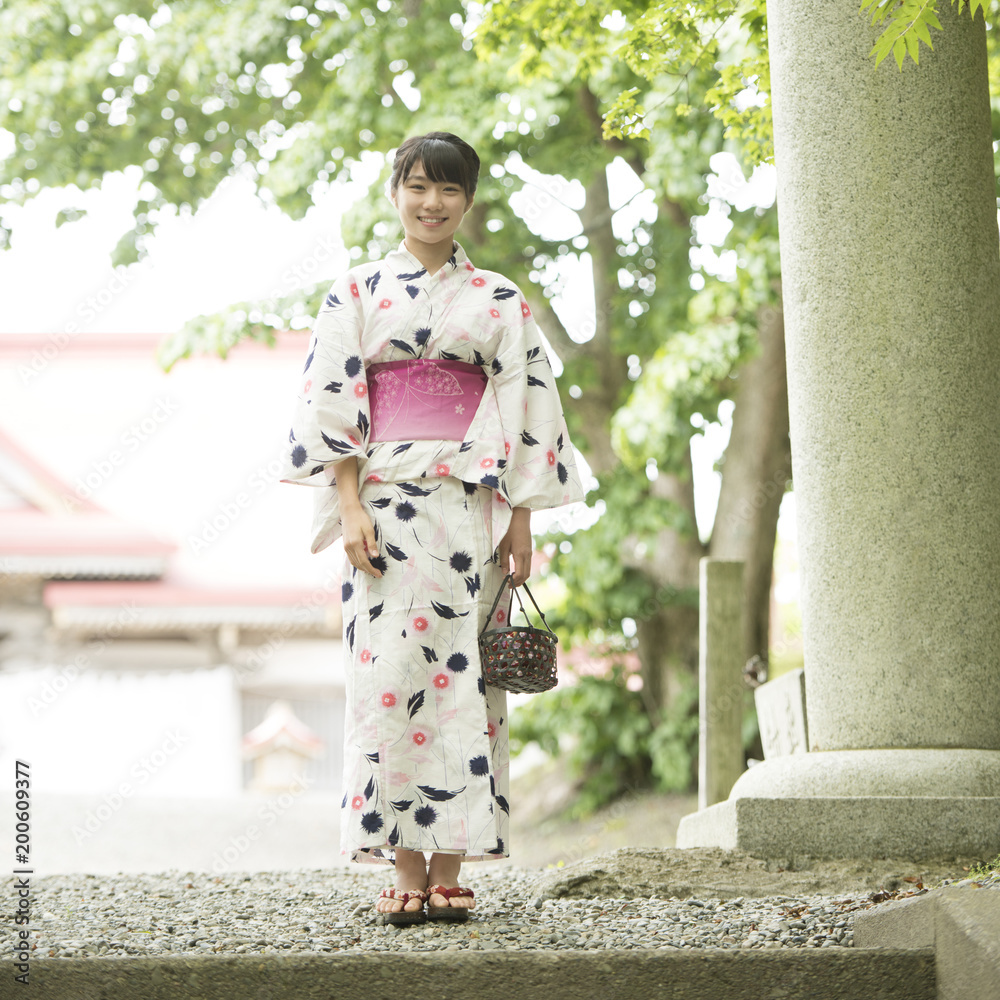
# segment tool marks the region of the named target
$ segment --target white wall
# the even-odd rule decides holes
[[[231,668],[223,666],[195,670],[134,673],[88,672],[52,666],[0,673],[0,771],[12,775],[16,758],[30,763],[33,790],[38,794],[117,794],[126,799],[141,796],[206,797],[241,793],[241,777],[239,699]]]

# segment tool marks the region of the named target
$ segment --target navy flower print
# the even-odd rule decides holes
[[[417,824],[422,827],[428,827],[436,821],[437,817],[437,812],[431,805],[425,805],[414,811],[414,819]]]

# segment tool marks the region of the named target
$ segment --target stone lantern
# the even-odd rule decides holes
[[[325,744],[307,725],[298,718],[288,701],[278,700],[271,705],[263,721],[243,737],[243,756],[254,761],[253,772],[250,788],[256,791],[282,791],[304,787],[306,761],[321,755]]]

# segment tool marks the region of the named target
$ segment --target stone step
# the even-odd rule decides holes
[[[586,952],[578,951],[409,954],[267,955],[143,958],[32,960],[27,991],[13,980],[12,962],[0,963],[0,1000],[28,995],[51,1000],[382,1000],[413,997],[422,1000],[681,1000],[936,1000],[936,985],[933,949],[828,949],[720,950],[674,951],[666,950]]]

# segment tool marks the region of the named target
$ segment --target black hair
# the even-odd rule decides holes
[[[459,137],[449,132],[432,132],[425,135],[407,138],[398,148],[394,157],[391,190],[395,192],[400,183],[404,183],[416,163],[421,162],[429,180],[438,183],[453,183],[461,186],[469,199],[473,197],[477,188],[480,160],[473,147]]]

